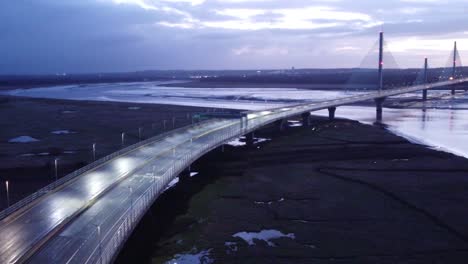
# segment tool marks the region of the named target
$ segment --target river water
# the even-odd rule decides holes
[[[77,100],[114,101],[124,102],[183,105],[239,109],[258,110],[306,101],[312,102],[354,95],[354,93],[335,91],[315,91],[290,88],[276,88],[272,89],[258,88],[186,88],[162,87],[160,82],[141,83],[104,84],[84,85],[74,85],[14,90],[3,92],[10,95],[43,98],[69,99]],[[454,97],[447,95],[447,92],[429,91],[429,95],[433,98],[426,103],[417,100],[421,94],[406,94],[391,100],[391,104],[398,108],[385,108],[383,122],[390,131],[403,136],[414,142],[425,144],[433,148],[450,152],[468,158],[468,97],[466,93],[460,92]],[[351,119],[370,124],[375,122],[375,108],[370,106],[344,106],[337,109],[336,116]],[[328,115],[327,111],[320,111],[312,114]]]
[[[461,156],[468,157],[468,110],[462,109],[403,109],[385,108],[382,123],[386,125],[389,130],[408,139],[413,142],[427,145],[435,149],[446,151]],[[336,117],[340,117],[347,118],[359,121],[363,123],[371,124],[375,122],[375,107],[347,106],[337,108]],[[327,110],[313,113],[324,116],[328,115]]]

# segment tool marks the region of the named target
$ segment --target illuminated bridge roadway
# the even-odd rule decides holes
[[[113,261],[142,216],[172,180],[176,179],[189,165],[206,153],[220,146],[228,140],[248,134],[265,125],[291,117],[301,115],[306,119],[314,111],[328,108],[332,117],[336,107],[374,99],[377,105],[377,118],[381,117],[381,103],[385,97],[467,82],[468,78],[456,80],[367,93],[323,102],[288,106],[262,111],[244,113],[241,117],[232,119],[213,119],[169,132],[141,142],[102,159],[61,179],[55,183],[42,189],[0,213],[0,263],[108,263]]]

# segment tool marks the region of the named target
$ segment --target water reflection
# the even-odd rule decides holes
[[[457,110],[451,109],[393,109],[385,108],[382,122],[389,130],[406,138],[413,142],[424,144],[437,149],[441,149],[461,156],[468,157],[468,128],[468,110],[464,109]],[[353,106],[344,106],[337,109],[337,117],[347,118],[357,120],[363,123],[374,124],[375,120],[375,107]],[[328,116],[328,112],[324,111],[320,111],[313,114],[324,116]]]

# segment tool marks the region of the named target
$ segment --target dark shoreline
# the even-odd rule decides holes
[[[226,151],[215,150],[196,163],[193,168],[201,174],[182,182],[161,196],[142,221],[116,262],[161,263],[181,253],[194,253],[210,249],[210,255],[216,263],[309,263],[314,261],[320,263],[359,263],[394,263],[414,261],[410,263],[464,263],[468,255],[468,227],[464,224],[468,216],[463,209],[464,201],[468,201],[468,181],[465,176],[468,172],[466,159],[411,143],[379,127],[364,125],[348,120],[338,120],[331,123],[323,118],[314,118],[313,128],[291,128],[281,134],[273,125],[261,130],[255,135],[274,139],[259,145],[260,149],[225,147]],[[273,240],[277,247],[269,247],[265,242],[257,241],[255,246],[249,246],[231,234],[242,231],[257,232],[263,229],[276,229],[295,234],[295,240],[284,238]],[[225,246],[224,242],[235,243],[235,251]]]

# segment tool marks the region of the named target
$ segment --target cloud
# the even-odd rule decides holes
[[[181,28],[192,28],[196,27],[201,28],[212,28],[236,30],[264,30],[268,29],[309,30],[344,26],[344,22],[356,28],[361,28],[372,27],[381,23],[374,19],[369,15],[363,13],[343,11],[331,7],[323,6],[308,6],[303,8],[287,8],[255,9],[241,8],[243,9],[216,9],[212,11],[218,16],[218,19],[192,19],[192,24],[182,23],[170,23],[166,21],[161,22],[158,24],[176,28],[179,24]]]
[[[248,46],[244,46],[242,47],[233,49],[232,51],[235,55],[239,56],[250,55],[273,56],[282,56],[290,54],[288,48],[282,47],[274,47],[276,46],[268,47],[258,47]]]
[[[75,1],[53,0],[36,0],[32,1],[4,1],[0,10],[1,21],[0,26],[0,74],[15,73],[94,72],[145,70],[143,69],[233,69],[257,67],[261,68],[304,67],[356,67],[375,42],[382,25],[391,49],[402,59],[398,63],[405,67],[419,66],[421,53],[430,57],[433,64],[444,64],[454,40],[458,39],[463,53],[466,42],[467,9],[465,0],[451,0],[450,4],[441,0],[390,0],[386,1],[364,0],[357,1],[331,0],[169,0],[85,0]]]

